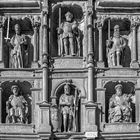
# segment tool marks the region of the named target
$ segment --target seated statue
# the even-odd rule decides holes
[[[131,96],[133,95],[129,94],[123,94],[122,91],[122,86],[123,85],[119,84],[115,86],[116,93],[113,95],[112,96],[109,101],[109,123],[122,122],[131,122],[132,118],[131,114],[132,110],[130,103],[131,105]]]
[[[10,51],[9,54],[10,52],[9,63],[9,67],[12,68],[23,68],[27,67],[28,63],[28,51],[29,47],[27,41],[27,37],[25,35],[21,34],[21,29],[19,24],[17,24],[13,27],[15,27],[15,35],[10,39],[12,40],[7,40],[8,46]]]
[[[62,119],[63,121],[61,125],[61,127],[63,126],[64,133],[65,132],[74,131],[78,131],[77,126],[78,125],[77,122],[76,118],[78,119],[77,113],[78,109],[78,94],[76,89],[75,92],[75,98],[72,94],[71,96],[71,91],[69,83],[68,85],[67,83],[64,87],[64,94],[61,95],[59,101],[60,110],[62,115]]]
[[[123,52],[126,45],[126,43],[125,39],[121,36],[120,35],[120,29],[119,25],[115,25],[114,27],[114,31],[113,38],[109,40],[106,41],[107,50],[108,64],[109,67],[118,66],[122,66],[123,60]]]
[[[59,55],[64,56],[73,56],[77,55],[76,49],[77,50],[81,49],[80,48],[80,33],[79,31],[77,22],[74,20],[73,19],[73,14],[69,12],[68,11],[65,15],[66,19],[66,21],[62,23],[61,24],[59,28],[58,27],[59,42],[60,46],[59,44]]]
[[[6,111],[8,115],[7,115],[6,119],[6,123],[27,123],[28,107],[27,101],[25,99],[22,95],[19,95],[19,89],[17,85],[13,85],[11,88],[11,89],[13,93],[14,94],[10,96],[9,99],[6,103]]]

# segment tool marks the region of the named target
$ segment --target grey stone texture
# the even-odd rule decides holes
[[[140,103],[140,48],[140,0],[46,0],[0,0],[0,92],[0,139],[17,140],[80,140],[101,139],[105,140],[122,139],[140,139]],[[119,98],[115,96],[115,86],[122,84],[122,94]],[[19,87],[18,96],[12,94],[11,87],[16,84]],[[108,121],[109,116],[113,120],[120,115],[123,121]],[[130,110],[128,114],[123,110],[128,104]],[[123,120],[125,115],[128,115],[129,121]],[[70,90],[64,89],[67,84],[70,86]],[[6,121],[7,116],[11,117],[11,121]],[[20,29],[16,30],[15,25],[19,25]],[[110,109],[115,109],[110,116]],[[14,121],[14,117],[18,117],[18,121]],[[12,96],[12,101],[8,99]],[[10,103],[6,105],[7,100]],[[109,102],[113,99],[113,103]],[[117,29],[119,28],[119,34]]]

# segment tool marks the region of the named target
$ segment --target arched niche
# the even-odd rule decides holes
[[[20,35],[24,35],[27,41],[27,42],[26,46],[25,44],[21,51],[23,54],[22,53],[23,68],[30,68],[31,66],[31,64],[33,60],[33,42],[32,40],[34,32],[33,27],[33,25],[30,18],[26,17],[20,18],[12,16],[10,17],[9,18],[9,29],[8,26],[8,18],[5,20],[3,30],[3,35],[4,39],[3,44],[4,48],[3,50],[4,64],[5,68],[9,68],[11,67],[10,64],[10,47],[9,47],[7,42],[8,42],[7,38],[9,38],[9,42],[10,40],[15,34],[15,25],[18,24],[19,24],[20,28]],[[26,60],[24,59],[27,55],[27,59]]]
[[[108,123],[109,111],[109,101],[113,94],[115,94],[115,87],[117,84],[121,84],[123,88],[122,89],[122,93],[125,94],[130,94],[135,95],[135,90],[134,83],[130,82],[120,82],[116,81],[112,82],[114,81],[109,81],[109,82],[105,84],[104,88],[106,89],[105,94],[105,101],[104,106],[105,104],[105,113],[104,111],[105,117],[105,122]],[[131,103],[132,113],[132,122],[135,122],[136,118],[135,117],[135,112],[136,114],[135,109],[136,111],[135,107],[135,103],[133,102]]]
[[[108,18],[104,21],[103,30],[103,51],[104,57],[103,55],[105,62],[105,66],[108,67],[109,67],[108,61],[106,41],[113,37],[114,30],[114,26],[117,25],[119,25],[120,29],[120,33],[121,37],[123,37],[126,42],[126,44],[125,48],[123,52],[123,55],[121,55],[121,61],[122,59],[121,65],[124,67],[130,67],[131,57],[132,40],[131,27],[130,29],[131,24],[130,20],[127,18],[122,19],[120,18]]]
[[[80,131],[81,117],[80,118],[81,114],[80,116],[81,112],[80,114],[81,110],[81,90],[71,81],[64,81],[63,83],[59,84],[55,90],[54,89],[54,93],[52,97],[51,96],[52,104],[53,106],[54,104],[57,105],[58,109],[58,128],[59,126],[58,131],[59,131],[63,132],[64,130],[63,120],[61,112],[61,108],[59,104],[60,102],[60,98],[64,93],[64,87],[66,84],[67,82],[70,86],[70,95],[72,95],[75,97],[73,98],[77,100],[76,103],[78,108],[73,117],[76,117],[73,120],[73,126],[76,125],[76,128],[72,128],[74,129],[71,131],[75,131],[79,132]]]
[[[51,55],[54,57],[60,57],[59,52],[59,40],[58,42],[59,37],[57,33],[57,30],[60,25],[59,24],[64,22],[65,20],[65,15],[68,11],[72,13],[73,14],[73,18],[76,22],[77,20],[78,25],[80,41],[80,49],[76,47],[76,51],[78,52],[77,56],[83,56],[83,48],[84,32],[84,18],[83,11],[82,7],[76,4],[66,4],[60,5],[62,4],[59,4],[55,5],[52,9],[51,26],[51,38],[50,45]],[[61,16],[59,10],[61,7]],[[61,17],[61,18],[58,17],[62,16]],[[60,20],[62,21],[59,21]]]
[[[22,95],[25,99],[26,100],[28,105],[28,110],[29,108],[28,113],[29,113],[27,119],[28,119],[27,124],[31,124],[32,122],[32,97],[30,88],[32,87],[30,83],[27,81],[19,82],[21,81],[6,81],[1,84],[2,92],[1,98],[2,102],[1,111],[2,112],[1,117],[2,117],[1,120],[2,123],[6,123],[6,115],[7,117],[6,108],[6,100],[7,102],[10,96],[11,95],[13,94],[11,90],[12,85],[17,85],[19,88],[19,95]]]

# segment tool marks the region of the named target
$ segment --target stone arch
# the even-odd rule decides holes
[[[67,81],[71,81],[72,80],[64,80],[59,82],[53,87],[51,94],[51,97],[56,97],[56,95],[61,87],[65,85]],[[86,92],[83,86],[80,85],[77,81],[73,80],[72,81],[72,84],[77,87],[80,91],[80,96],[81,98],[85,98],[86,96]]]
[[[124,93],[126,94],[130,94],[130,93],[134,95],[135,93],[134,94],[135,90],[135,83],[131,81],[108,81],[104,86],[105,90],[106,88],[105,93],[105,104],[104,102],[105,108],[105,122],[108,123],[108,119],[109,113],[108,115],[109,105],[109,99],[113,96],[111,95],[115,94],[115,86],[118,84],[122,84],[123,88],[122,89],[123,95]],[[132,122],[135,122],[135,104],[133,103],[131,104],[132,110]]]
[[[9,98],[12,93],[11,89],[12,85],[17,85],[19,88],[19,94],[23,96],[27,102],[28,103],[28,107],[29,111],[28,109],[29,114],[27,118],[28,120],[27,124],[28,122],[28,124],[32,123],[32,106],[31,91],[30,89],[32,88],[32,84],[30,82],[26,81],[19,81],[15,80],[17,81],[3,81],[5,82],[1,83],[2,93],[1,98],[2,104],[1,109],[2,113],[1,117],[2,115],[1,121],[2,123],[6,123],[6,115],[7,117],[6,108],[6,100],[7,102]]]

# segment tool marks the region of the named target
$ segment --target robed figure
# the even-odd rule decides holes
[[[9,51],[10,54],[9,59],[9,67],[12,68],[22,68],[27,66],[28,62],[28,51],[29,47],[28,49],[27,39],[25,35],[21,35],[21,30],[19,24],[16,24],[15,27],[15,34],[11,39],[9,43],[8,41]]]

